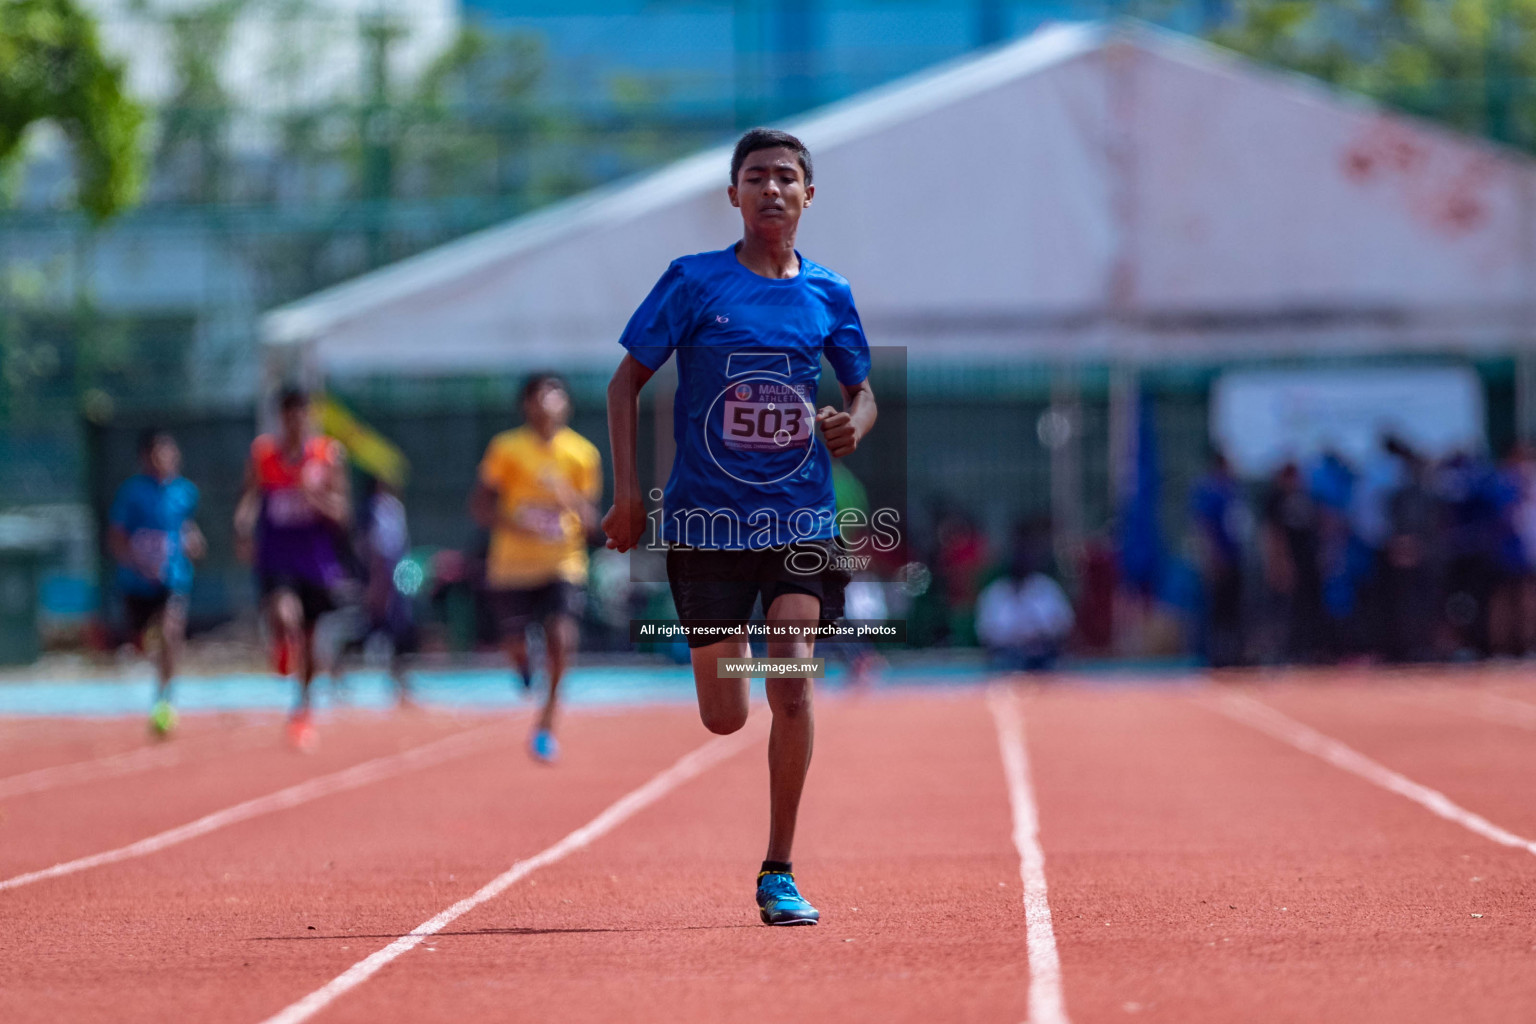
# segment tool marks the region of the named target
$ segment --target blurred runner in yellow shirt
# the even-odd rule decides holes
[[[572,407],[566,383],[553,374],[537,374],[528,378],[521,393],[525,425],[493,437],[480,464],[478,482],[470,503],[475,519],[491,532],[486,571],[487,587],[506,651],[528,689],[533,678],[525,630],[536,621],[544,626],[548,688],[544,706],[530,741],[530,752],[537,760],[550,764],[559,756],[553,728],[560,681],[578,640],[578,623],[584,605],[588,563],[585,533],[597,523],[596,502],[601,495],[601,457],[595,446],[567,426]]]

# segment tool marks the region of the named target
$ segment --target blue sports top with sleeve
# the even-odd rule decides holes
[[[791,279],[766,278],[741,265],[733,248],[675,259],[628,322],[620,343],[638,362],[655,371],[676,351],[679,381],[673,412],[676,453],[663,501],[663,536],[668,543],[719,549],[756,549],[833,536],[835,507],[830,455],[815,430],[815,398],[824,354],[841,384],[852,387],[866,380],[870,365],[868,344],[846,279],[801,256],[799,273]]]
[[[117,572],[117,585],[122,593],[138,595],[154,594],[163,588],[183,595],[191,590],[193,576],[192,564],[183,549],[182,530],[195,511],[200,497],[197,487],[180,476],[163,482],[145,474],[138,474],[126,480],[117,493],[109,515],[109,522],[127,535],[135,566],[119,565]],[[157,578],[146,575],[138,568],[152,568],[158,572]]]

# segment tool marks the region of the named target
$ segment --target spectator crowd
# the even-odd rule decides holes
[[[1243,485],[1218,453],[1189,495],[1201,593],[1194,648],[1214,666],[1276,661],[1309,664],[1355,661],[1404,662],[1525,655],[1536,650],[1536,450],[1520,445],[1502,462],[1463,451],[1438,460],[1427,459],[1399,437],[1385,436],[1369,455],[1353,463],[1336,451],[1325,451],[1311,461],[1283,463],[1260,488]]]
[[[1187,494],[1185,544],[1166,543],[1151,592],[1131,586],[1113,528],[1080,544],[1071,563],[1057,559],[1049,522],[1020,523],[1000,549],[967,511],[946,502],[934,507],[928,540],[913,549],[932,580],[904,610],[913,646],[981,646],[997,667],[1048,669],[1063,655],[1084,658],[1188,657],[1215,667],[1274,664],[1406,663],[1536,655],[1536,446],[1518,445],[1501,461],[1466,450],[1431,459],[1398,436],[1388,436],[1358,460],[1329,449],[1309,459],[1284,462],[1262,480],[1240,478],[1218,452]]]

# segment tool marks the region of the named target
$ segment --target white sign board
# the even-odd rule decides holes
[[[1331,447],[1356,463],[1377,447],[1385,433],[1395,434],[1426,457],[1437,458],[1458,450],[1481,451],[1485,446],[1485,418],[1482,386],[1475,372],[1462,366],[1340,369],[1232,371],[1221,376],[1212,389],[1210,434],[1240,476],[1267,476],[1288,460],[1305,461]]]

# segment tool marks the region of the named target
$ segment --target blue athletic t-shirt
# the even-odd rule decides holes
[[[193,577],[192,565],[185,552],[182,540],[183,527],[196,510],[199,496],[197,487],[184,478],[178,477],[162,482],[146,474],[138,474],[125,481],[117,494],[109,514],[109,522],[125,532],[138,565],[160,567],[160,579],[151,578],[126,565],[120,565],[117,571],[117,585],[122,593],[141,595],[157,593],[162,587],[181,595],[190,591]]]
[[[754,549],[834,536],[835,507],[830,455],[815,431],[815,401],[823,354],[843,386],[863,383],[871,367],[868,346],[847,280],[801,256],[799,274],[787,279],[766,278],[741,265],[733,247],[675,259],[627,324],[620,342],[636,360],[654,371],[677,352],[679,385],[674,404],[675,460],[663,499],[663,535],[667,542],[707,548]]]

